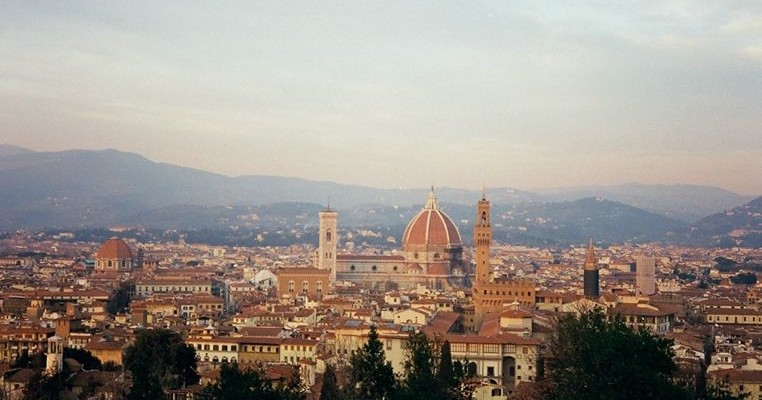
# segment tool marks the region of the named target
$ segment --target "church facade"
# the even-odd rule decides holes
[[[337,254],[336,250],[338,217],[334,211],[327,210],[320,213],[319,245],[316,256],[317,268],[331,270],[330,275],[338,281],[348,281],[368,287],[381,288],[393,287],[412,288],[421,285],[434,288],[461,287],[467,283],[467,265],[463,260],[463,243],[456,225],[437,205],[436,197],[432,188],[425,206],[410,220],[403,234],[401,252],[397,255],[377,255]]]

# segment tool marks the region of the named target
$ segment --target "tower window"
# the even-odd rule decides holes
[[[332,233],[333,232],[329,231],[327,232],[326,233],[326,241],[330,242],[332,239]]]

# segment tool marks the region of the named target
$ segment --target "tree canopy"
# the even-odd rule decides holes
[[[368,341],[356,352],[351,356],[349,381],[347,387],[348,397],[353,399],[374,400],[390,399],[395,392],[397,384],[392,367],[386,360],[383,345],[379,339],[375,326],[371,326]]]
[[[449,342],[429,339],[423,332],[412,333],[405,346],[405,373],[401,383],[401,398],[406,399],[434,398],[444,400],[457,400],[470,398],[470,389],[465,383],[466,374],[464,364],[459,362],[453,363]]]
[[[299,378],[299,371],[295,368],[292,378],[285,383],[274,385],[267,377],[263,370],[240,370],[236,363],[222,363],[220,370],[220,378],[217,383],[206,387],[204,391],[205,398],[217,400],[247,400],[251,399],[272,400],[301,400],[305,398],[306,394]]]
[[[548,339],[547,375],[540,383],[540,392],[543,399],[574,400],[682,399],[689,398],[688,392],[672,381],[677,368],[672,358],[671,341],[656,336],[646,328],[631,329],[619,318],[609,319],[601,310],[593,309],[579,315],[569,314],[559,318],[556,332]]]
[[[134,343],[125,349],[124,358],[124,367],[132,373],[133,385],[130,391],[129,399],[154,399],[163,397],[163,389],[174,389],[198,383],[200,377],[196,371],[196,350],[184,343],[178,334],[169,330],[160,329],[156,330],[143,330],[138,334]]]
[[[558,321],[557,328],[547,341],[546,373],[544,378],[539,381],[529,397],[540,400],[615,400],[660,399],[741,400],[747,396],[735,394],[725,385],[714,383],[696,388],[685,384],[686,380],[678,372],[678,368],[673,358],[672,341],[655,335],[645,327],[629,328],[621,318],[608,318],[600,309],[592,309],[577,315],[572,314],[561,316]]]

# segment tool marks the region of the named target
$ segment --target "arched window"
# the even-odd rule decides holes
[[[326,234],[326,240],[327,242],[331,242],[332,238],[332,233],[331,231],[327,231]]]
[[[293,293],[295,290],[295,282],[292,280],[291,279],[288,283],[288,291],[289,293]]]
[[[316,284],[316,292],[318,293],[322,293],[323,290],[322,285],[322,281],[317,281]]]
[[[302,291],[305,295],[306,294],[309,292],[309,282],[306,280],[304,280],[302,284]]]
[[[477,364],[474,362],[470,362],[468,365],[467,370],[468,368],[468,374],[471,376],[475,376],[477,373]]]

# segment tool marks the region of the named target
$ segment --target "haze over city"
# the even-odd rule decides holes
[[[614,184],[627,182],[707,184],[754,196],[762,192],[762,117],[758,111],[762,108],[762,4],[755,2],[675,1],[621,4],[537,2],[231,2],[213,7],[209,3],[85,2],[50,3],[6,1],[0,14],[0,108],[0,141],[43,151],[114,148],[143,154],[152,160],[193,167],[234,176],[255,174],[291,176],[380,187],[419,187],[431,185],[478,189],[482,184],[523,188]]]

